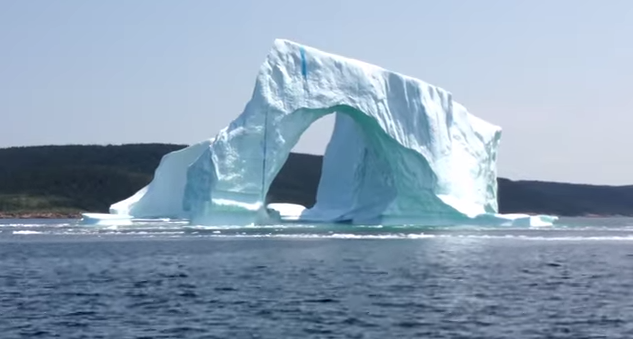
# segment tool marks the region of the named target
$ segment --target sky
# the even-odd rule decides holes
[[[0,1],[0,147],[54,144],[192,143],[212,137],[240,113],[252,94],[255,77],[275,38],[289,39],[333,53],[362,60],[444,87],[473,114],[504,128],[498,158],[498,175],[509,178],[601,184],[633,184],[633,150],[629,149],[633,119],[633,0],[533,0],[529,1],[469,0],[321,0],[317,1],[255,0],[209,1],[120,0],[98,1]],[[293,151],[322,154],[331,134],[333,121],[331,115],[314,123]]]

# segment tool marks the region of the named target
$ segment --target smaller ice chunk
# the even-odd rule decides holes
[[[134,224],[132,221],[133,217],[128,215],[119,214],[91,213],[83,213],[80,222],[81,225],[107,226],[114,226],[112,225],[121,226],[126,226]]]
[[[271,209],[279,214],[278,218],[282,221],[298,221],[301,219],[302,215],[306,210],[305,206],[299,204],[283,203],[272,203],[267,205],[270,215]]]

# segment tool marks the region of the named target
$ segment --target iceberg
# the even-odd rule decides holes
[[[241,114],[213,138],[164,156],[151,183],[129,198],[111,206],[110,213],[142,218],[185,218],[195,225],[221,225],[277,223],[287,220],[309,222],[372,224],[462,225],[467,224],[541,225],[554,222],[555,216],[498,215],[497,192],[497,151],[501,136],[501,128],[474,116],[447,91],[417,79],[357,60],[332,54],[287,40],[277,39],[259,71],[252,96]],[[279,204],[266,206],[265,198],[272,182],[301,136],[312,123],[328,114],[336,114],[334,130],[325,152],[315,205],[311,207]]]

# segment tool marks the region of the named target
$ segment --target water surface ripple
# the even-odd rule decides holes
[[[244,230],[186,229],[173,225],[140,231],[112,229],[82,231],[77,225],[64,221],[28,226],[6,222],[0,229],[0,338],[499,338],[633,338],[633,230],[621,220],[605,226],[582,224],[550,230],[441,229],[387,230],[348,229],[339,233],[329,230]]]

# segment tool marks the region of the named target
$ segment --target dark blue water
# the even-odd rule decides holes
[[[128,227],[88,228],[75,225],[75,221],[6,221],[0,227],[0,338],[489,338],[633,338],[633,221],[629,219],[575,219],[551,229],[463,228],[364,228],[325,226],[250,228],[198,228],[177,224],[150,224]]]

